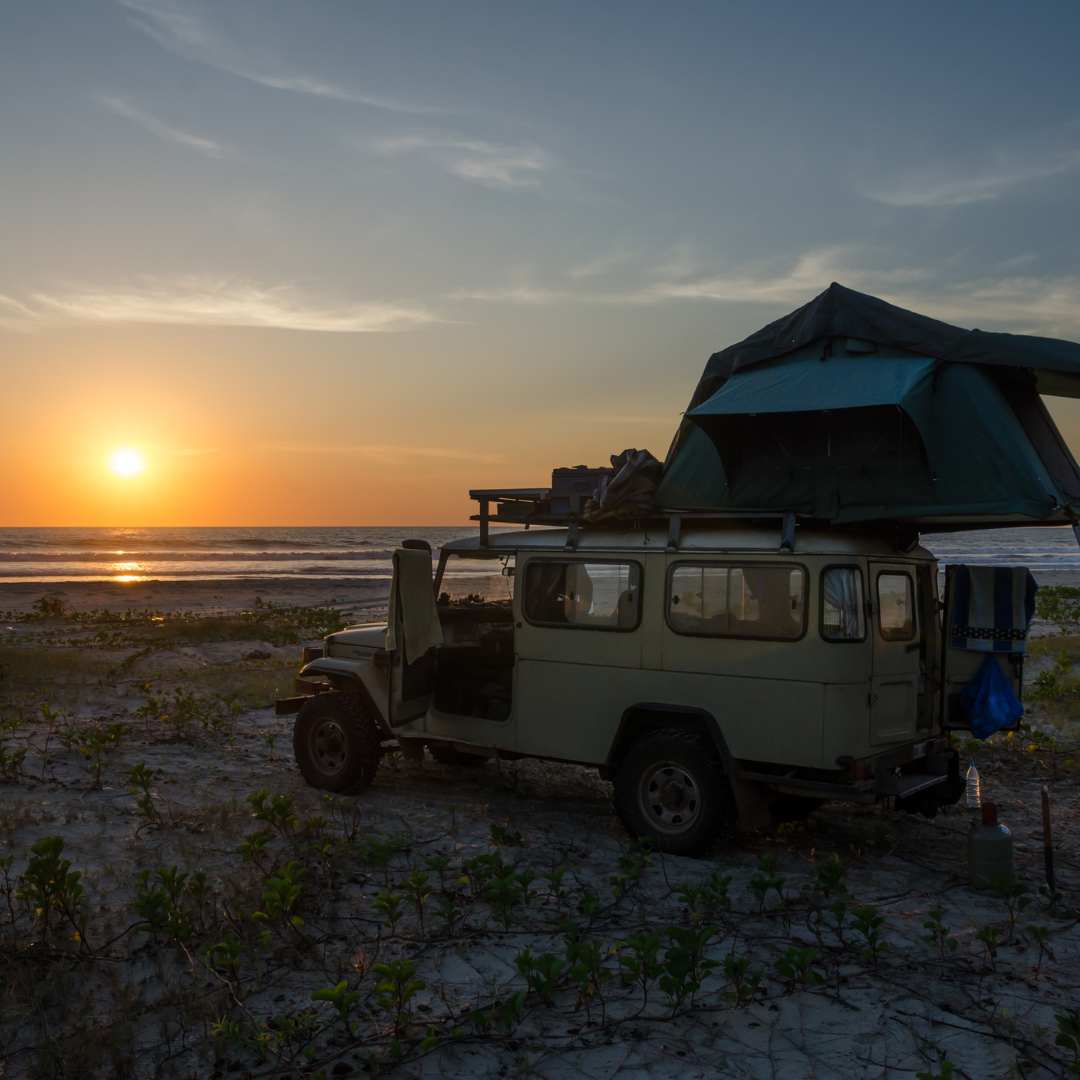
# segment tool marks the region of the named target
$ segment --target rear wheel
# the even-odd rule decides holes
[[[489,759],[482,755],[470,753],[458,750],[452,744],[444,743],[442,744],[428,744],[428,749],[434,759],[442,764],[456,766],[476,767],[484,764]]]
[[[633,746],[619,765],[614,781],[616,808],[624,825],[635,838],[649,837],[657,849],[674,854],[696,857],[708,854],[735,825],[737,815],[731,788],[723,769],[712,748],[697,734],[677,729],[664,729],[648,734]]]
[[[355,698],[340,692],[319,693],[303,705],[294,724],[293,739],[294,756],[305,779],[311,786],[346,795],[354,795],[370,784],[375,775],[382,753],[381,736],[374,718],[366,707]]]

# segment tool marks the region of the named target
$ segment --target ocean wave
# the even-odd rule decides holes
[[[391,558],[394,548],[384,548],[365,551],[246,551],[181,551],[173,550],[147,551],[117,550],[101,551],[0,551],[0,563],[113,562],[177,562],[194,561],[217,562],[242,561],[365,561]]]
[[[345,568],[332,571],[326,566],[304,566],[286,569],[278,569],[271,567],[248,569],[244,571],[223,568],[215,570],[204,568],[187,570],[156,566],[115,569],[111,572],[105,572],[100,568],[71,567],[59,572],[54,568],[43,570],[0,568],[0,581],[116,580],[121,579],[156,580],[203,579],[211,580],[304,577],[323,577],[341,579],[390,580],[391,570],[390,565],[349,571]]]

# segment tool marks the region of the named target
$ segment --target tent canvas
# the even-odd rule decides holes
[[[1073,522],[1080,519],[1080,471],[1041,401],[1040,392],[1080,394],[1080,345],[1064,341],[961,330],[835,285],[808,305],[710,358],[667,460],[656,500],[668,511],[792,512],[834,524],[897,519],[928,529],[1000,524]]]

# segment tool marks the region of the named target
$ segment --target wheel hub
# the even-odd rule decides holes
[[[701,805],[701,795],[699,786],[693,774],[680,764],[665,761],[655,765],[644,773],[639,792],[640,806],[647,821],[660,832],[671,834],[684,832],[691,828],[699,816]]]
[[[325,717],[317,720],[312,729],[310,739],[311,753],[321,772],[329,776],[337,774],[344,768],[347,757],[347,744],[345,733],[339,724],[331,718]]]

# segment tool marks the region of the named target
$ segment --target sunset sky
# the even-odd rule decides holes
[[[598,464],[631,445],[663,455],[707,356],[811,298],[834,280],[961,325],[1080,339],[1080,10],[1075,3],[957,3],[477,2],[12,0],[0,11],[0,365],[0,525],[298,525],[459,524],[470,514],[469,487],[546,484],[553,465]],[[1075,452],[1080,448],[1080,402],[1049,402]]]

